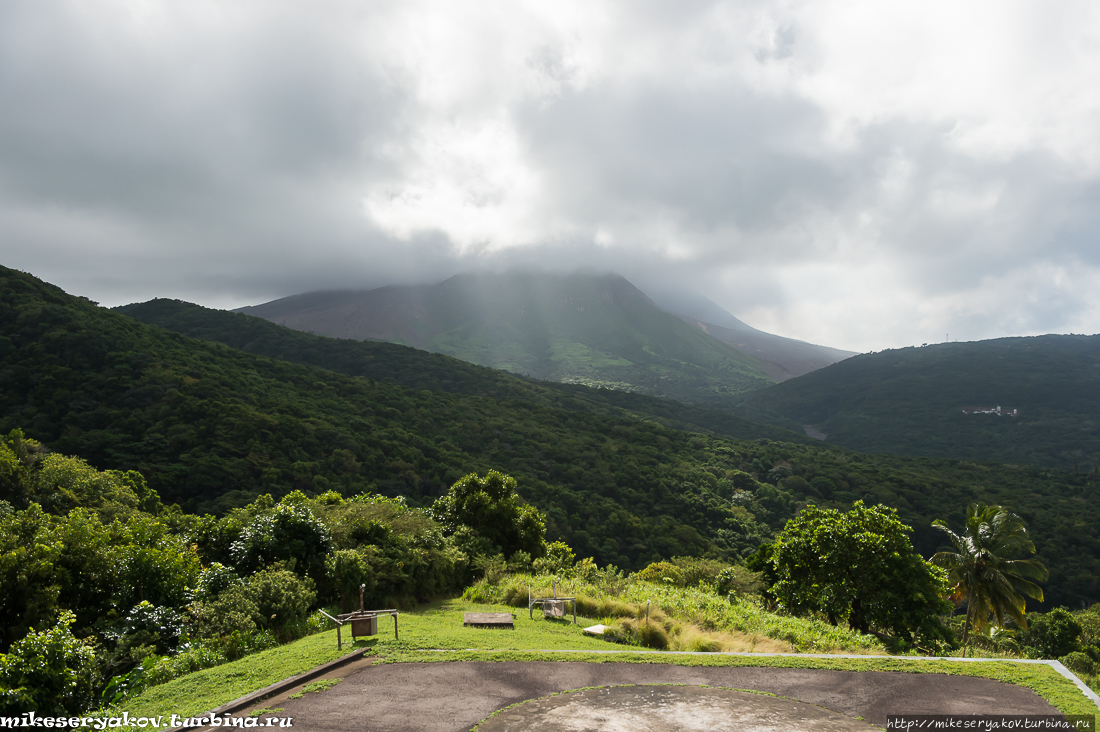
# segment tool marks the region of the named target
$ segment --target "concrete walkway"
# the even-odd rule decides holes
[[[370,730],[380,732],[465,732],[502,707],[572,689],[626,685],[668,685],[707,686],[763,691],[816,706],[858,723],[857,717],[884,728],[889,714],[1057,714],[1057,710],[1029,689],[982,678],[943,675],[750,667],[690,667],[661,664],[545,662],[441,662],[437,663],[377,664],[352,670],[339,684],[322,692],[291,701],[287,692],[256,706],[284,708],[278,716],[291,716],[296,729],[314,731]],[[804,729],[829,729],[825,717]],[[813,710],[802,707],[795,713],[808,714]]]

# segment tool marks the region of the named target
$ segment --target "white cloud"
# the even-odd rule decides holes
[[[287,2],[58,2],[0,6],[0,251],[3,261],[109,303],[167,294],[212,303],[253,301],[320,287],[438,279],[462,268],[528,263],[611,268],[639,281],[696,287],[757,327],[858,350],[927,341],[943,330],[980,337],[1065,330],[1100,331],[1100,308],[1091,294],[1100,275],[1100,95],[1093,78],[1100,65],[1100,10],[1091,2],[931,2],[908,6],[851,0],[655,3],[328,2],[307,7]]]

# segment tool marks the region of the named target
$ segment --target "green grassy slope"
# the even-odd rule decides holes
[[[864,354],[745,397],[743,415],[795,429],[808,423],[829,436],[827,442],[863,451],[982,460],[1084,470],[1100,465],[1100,336],[1049,336],[1009,338],[969,343],[953,343]],[[1019,409],[1019,417],[962,413],[965,407],[993,407],[999,405],[1005,410]]]
[[[139,469],[168,501],[178,501],[191,510],[224,510],[267,492],[279,496],[293,489],[379,492],[428,502],[464,473],[497,468],[518,477],[521,494],[546,514],[549,538],[566,540],[581,555],[632,569],[672,555],[742,553],[766,538],[808,500],[844,508],[859,499],[895,506],[914,529],[914,546],[926,556],[940,546],[929,522],[942,517],[957,526],[968,501],[1004,502],[1025,517],[1052,575],[1046,592],[1052,605],[1100,601],[1100,495],[1084,475],[1055,470],[861,454],[819,444],[733,440],[667,426],[656,419],[614,408],[561,409],[548,402],[413,389],[259,356],[146,325],[12,270],[0,269],[0,431],[22,427],[60,453],[80,455],[100,468]]]
[[[380,624],[380,636],[354,644],[382,662],[527,661],[555,661],[605,663],[667,663],[675,665],[786,668],[813,668],[852,671],[931,673],[985,677],[1030,688],[1066,714],[1094,714],[1097,708],[1069,681],[1048,666],[1006,662],[923,661],[903,657],[815,658],[785,656],[741,656],[639,651],[581,635],[578,626],[539,619],[531,621],[521,610],[516,613],[516,631],[507,633],[461,627],[461,612],[468,610],[511,611],[507,606],[471,606],[457,602],[441,606],[438,602],[401,615],[402,641],[393,641],[389,627]],[[166,715],[198,715],[336,657],[335,631],[329,631],[228,664],[194,673],[151,688],[124,702],[117,710],[129,712],[132,717]],[[608,650],[623,651],[615,654],[599,653]]]
[[[757,360],[666,313],[621,276],[510,273],[505,275],[459,275],[434,286],[380,288],[367,292],[312,293],[286,298],[242,311],[304,331],[341,337],[381,339],[444,353],[469,362],[556,381],[608,386],[700,404],[728,404],[732,395],[771,384]]]

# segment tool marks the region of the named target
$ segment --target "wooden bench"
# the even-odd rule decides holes
[[[492,628],[501,629],[514,629],[514,616],[510,613],[486,613],[468,612],[464,614],[464,627]]]

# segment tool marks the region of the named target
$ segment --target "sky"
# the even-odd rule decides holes
[[[855,351],[1004,336],[1100,332],[1100,5],[1092,0],[887,3],[877,0],[751,1],[360,2],[39,0],[0,4],[0,262],[110,306],[165,296],[232,308],[306,291],[436,282],[462,271],[533,269],[617,271],[642,288],[699,292],[761,330]]]

